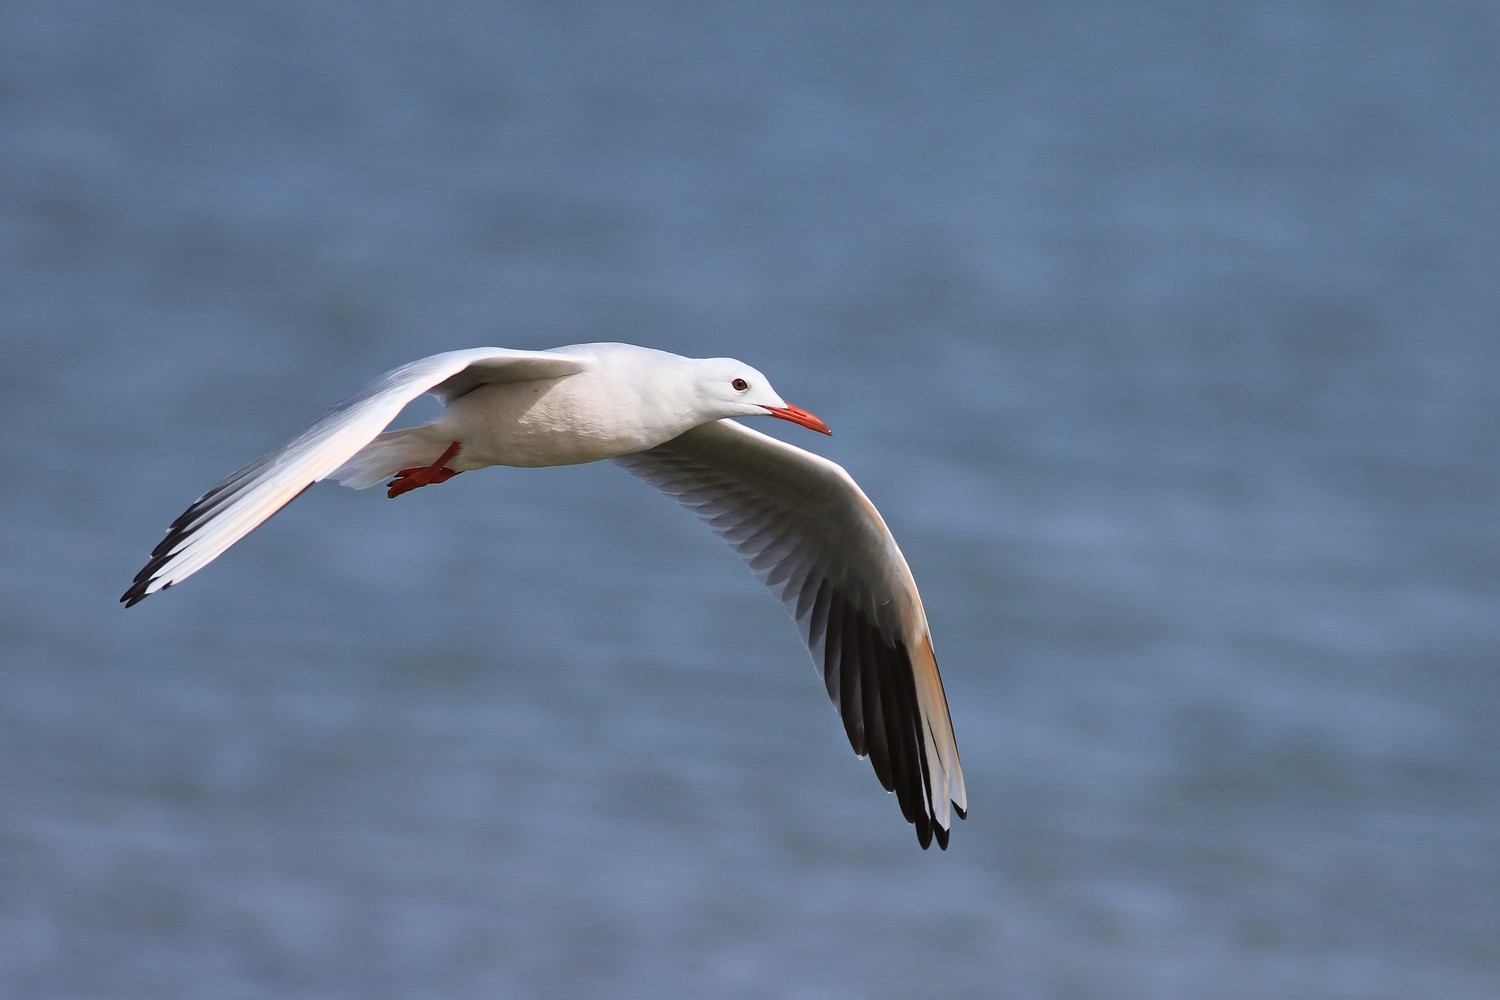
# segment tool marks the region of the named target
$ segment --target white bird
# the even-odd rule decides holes
[[[869,758],[882,785],[894,794],[924,849],[934,840],[946,849],[953,818],[966,816],[966,795],[955,738],[922,602],[908,565],[878,511],[841,466],[728,419],[767,414],[828,434],[823,420],[783,400],[759,371],[735,359],[694,359],[626,344],[587,344],[542,351],[478,348],[433,355],[390,371],[342,401],[297,436],[216,484],[177,518],[121,600],[129,607],[199,571],[312,484],[329,477],[357,489],[391,478],[389,497],[487,466],[544,467],[609,459],[683,504],[723,537],[793,615],[856,752]],[[381,433],[406,405],[426,392],[445,404],[440,417],[422,426]]]

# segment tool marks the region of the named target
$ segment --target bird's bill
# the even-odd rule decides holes
[[[825,422],[813,414],[794,405],[788,404],[782,407],[773,407],[767,406],[766,410],[773,416],[784,419],[825,435],[831,435],[831,431]]]

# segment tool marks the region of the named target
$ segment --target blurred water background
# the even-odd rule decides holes
[[[16,998],[722,997],[1471,998],[1500,996],[1500,525],[1500,189],[1500,6],[1483,2],[681,3],[8,1],[0,11],[0,511],[0,997]],[[729,551],[689,516],[613,467],[475,473],[396,501],[322,485],[192,582],[126,613],[114,603],[171,518],[202,490],[380,371],[430,352],[484,344],[539,348],[597,339],[747,359],[838,435],[772,430],[846,464],[882,508],[923,585],[966,767],[972,812],[945,853],[925,852],[845,741],[792,625]]]

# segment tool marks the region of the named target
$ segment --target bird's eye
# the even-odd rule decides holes
[[[749,388],[749,384],[745,379],[736,377],[732,380],[731,385],[734,390],[738,392],[744,392]]]

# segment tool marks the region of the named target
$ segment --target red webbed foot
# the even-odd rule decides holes
[[[397,472],[388,489],[388,497],[393,498],[424,486],[442,483],[458,474],[458,470],[447,468],[446,463],[456,456],[461,448],[457,441],[451,443],[439,458],[430,465],[404,469]]]

